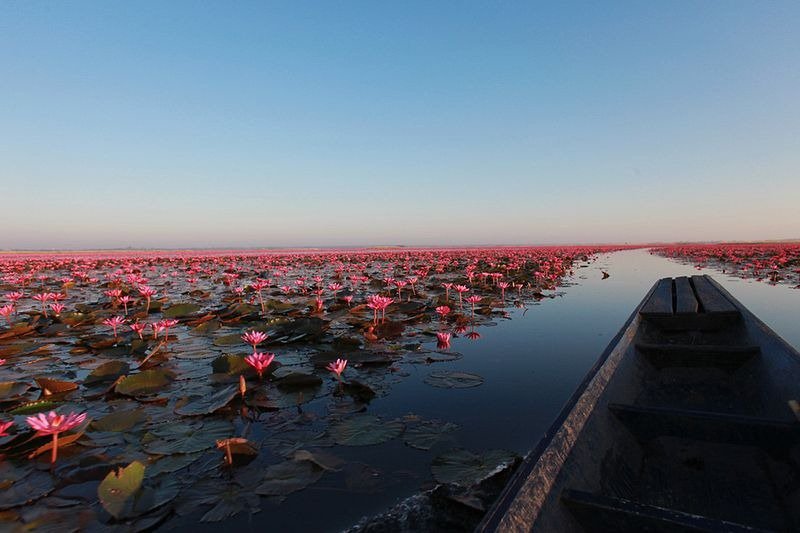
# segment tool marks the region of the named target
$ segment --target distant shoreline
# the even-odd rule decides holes
[[[794,244],[800,244],[800,238],[795,239],[760,240],[752,241],[687,241],[628,243],[612,242],[598,243],[562,243],[540,244],[517,244],[417,245],[313,246],[281,247],[197,247],[175,248],[111,248],[53,249],[10,249],[0,250],[0,255],[22,255],[93,254],[175,253],[195,253],[200,252],[223,253],[250,253],[267,252],[271,253],[290,252],[311,252],[375,250],[423,250],[499,248],[539,248],[605,246],[623,246],[633,248],[646,248],[663,246],[724,245]]]

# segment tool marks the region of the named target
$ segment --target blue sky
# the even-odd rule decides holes
[[[0,248],[152,247],[615,242],[674,240],[800,238],[800,3],[796,2],[200,2],[5,2],[0,5]]]

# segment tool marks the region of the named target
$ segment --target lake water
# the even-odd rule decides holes
[[[524,455],[536,444],[581,380],[658,278],[699,274],[694,266],[677,263],[638,249],[600,255],[593,264],[576,270],[569,286],[559,288],[554,298],[528,303],[526,309],[509,307],[509,320],[499,319],[494,327],[479,328],[481,339],[454,338],[450,351],[464,355],[459,360],[431,365],[403,364],[389,395],[372,400],[367,411],[387,419],[412,415],[459,424],[451,440],[426,451],[409,448],[399,438],[379,446],[334,447],[331,451],[351,464],[346,471],[326,474],[323,479],[303,491],[292,494],[280,504],[262,506],[262,511],[250,517],[237,517],[225,525],[250,530],[336,531],[350,527],[363,517],[380,513],[431,484],[430,463],[435,456],[449,448],[460,447],[477,452],[498,448]],[[800,290],[732,277],[710,269],[703,269],[794,347],[800,347],[800,328],[796,327],[800,309]],[[434,369],[473,372],[486,380],[481,386],[465,389],[438,389],[423,382]],[[217,529],[219,525],[191,525],[196,530]],[[189,522],[178,520],[170,525],[189,527]],[[603,280],[601,269],[611,275]],[[306,409],[313,412],[313,402]]]

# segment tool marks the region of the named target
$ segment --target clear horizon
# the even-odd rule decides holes
[[[0,250],[255,248],[362,246],[463,246],[478,242],[520,245],[788,240],[800,238],[800,100],[800,3],[790,2],[711,4],[679,1],[667,4],[570,2],[550,5],[410,2],[400,6],[369,3],[208,4],[176,3],[7,2],[0,5],[0,172],[2,195]]]

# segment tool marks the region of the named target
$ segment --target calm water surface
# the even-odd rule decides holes
[[[402,364],[402,375],[386,397],[373,399],[367,412],[389,419],[414,414],[425,418],[454,422],[460,426],[450,442],[441,443],[428,453],[405,446],[400,438],[380,446],[332,448],[328,450],[358,467],[347,472],[328,474],[319,482],[275,505],[265,504],[259,514],[230,521],[245,530],[337,531],[351,526],[363,517],[379,513],[431,484],[430,463],[435,456],[451,448],[460,447],[477,452],[499,447],[525,455],[538,441],[571,394],[654,282],[661,277],[698,274],[697,268],[652,255],[642,249],[601,255],[595,263],[576,270],[569,287],[559,288],[555,298],[528,303],[527,309],[509,308],[509,319],[496,319],[497,326],[480,328],[481,339],[454,338],[451,351],[464,355],[460,360],[432,365]],[[794,347],[800,347],[800,329],[796,326],[800,308],[800,290],[730,277],[712,269],[703,269]],[[469,389],[438,389],[422,382],[431,371],[457,370],[481,375],[486,380],[481,386]],[[603,281],[600,269],[612,275]],[[205,524],[191,529],[216,529]]]

